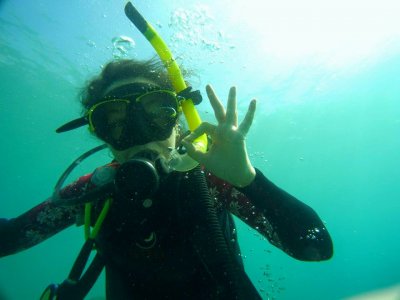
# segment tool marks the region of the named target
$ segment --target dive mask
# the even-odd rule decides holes
[[[185,98],[172,91],[162,89],[156,85],[139,83],[132,83],[113,89],[104,96],[103,100],[93,105],[84,117],[68,123],[57,130],[59,132],[70,130],[66,126],[71,125],[75,128],[74,124],[81,126],[89,123],[89,129],[106,142],[111,145],[117,150],[124,150],[136,145],[142,145],[153,141],[164,140],[170,136],[175,125],[181,109],[180,104]]]

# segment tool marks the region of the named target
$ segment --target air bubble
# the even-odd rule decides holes
[[[91,46],[89,47],[94,47],[95,49],[96,45],[95,42],[91,40],[88,40],[87,45]]]
[[[129,37],[125,36],[119,36],[112,39],[113,49],[113,57],[117,59],[123,58],[128,56],[129,52],[135,47],[135,43],[133,39]]]

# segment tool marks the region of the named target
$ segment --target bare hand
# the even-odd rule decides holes
[[[227,108],[226,110],[219,100],[211,86],[207,85],[206,89],[208,97],[212,106],[218,125],[211,124],[207,122],[204,122],[186,138],[182,142],[191,157],[197,161],[213,174],[222,179],[237,187],[243,187],[250,184],[254,180],[255,174],[254,168],[251,164],[247,152],[245,142],[245,138],[251,126],[254,116],[256,108],[256,99],[251,101],[245,117],[238,127],[238,122],[236,102],[236,88],[232,87],[229,92]],[[205,133],[210,137],[212,142],[208,151],[204,153],[196,149],[192,143],[198,137]]]

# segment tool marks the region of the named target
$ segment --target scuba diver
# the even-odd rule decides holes
[[[238,121],[236,102],[236,88],[230,88],[226,109],[210,85],[206,86],[206,92],[214,112],[217,124],[196,121],[192,105],[202,102],[201,93],[185,86],[177,88],[176,77],[172,76],[164,57],[160,60],[153,59],[146,61],[128,59],[109,62],[98,75],[87,84],[81,96],[83,116],[58,128],[56,132],[63,132],[87,125],[91,132],[105,144],[86,153],[75,161],[61,177],[52,196],[47,200],[16,218],[0,220],[0,257],[10,255],[31,247],[74,224],[85,225],[86,241],[67,279],[60,284],[52,284],[44,292],[41,299],[84,299],[104,268],[106,276],[106,297],[113,300],[124,299],[262,299],[245,272],[232,213],[265,237],[274,245],[296,259],[304,261],[320,261],[330,259],[333,253],[332,241],[326,228],[314,210],[274,184],[258,169],[254,168],[247,154],[245,138],[251,126],[256,108],[256,101],[252,100],[243,121]],[[75,166],[88,156],[107,147],[115,158],[109,163],[65,186],[64,182]],[[198,124],[187,133],[183,132],[180,120],[182,115]],[[89,253],[96,249],[96,254],[87,267]]]

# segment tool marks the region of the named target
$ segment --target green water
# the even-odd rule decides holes
[[[269,244],[252,230],[239,222],[239,234],[247,271],[265,299],[343,299],[354,295],[397,285],[400,281],[400,243],[399,239],[400,221],[400,39],[393,16],[396,2],[378,4],[366,2],[359,14],[376,4],[376,14],[365,20],[365,27],[342,47],[318,52],[327,41],[347,34],[343,31],[344,18],[331,28],[310,45],[310,40],[298,41],[299,51],[275,51],[274,47],[283,39],[290,41],[301,38],[301,33],[293,33],[302,23],[298,20],[285,19],[292,6],[280,7],[283,22],[267,23],[276,4],[271,1],[254,4],[257,9],[265,8],[265,28],[253,28],[250,21],[261,22],[256,16],[236,15],[242,2],[178,1],[172,2],[154,1],[150,3],[136,3],[139,10],[155,25],[171,46],[181,62],[198,74],[191,79],[195,87],[204,90],[204,85],[211,82],[224,100],[230,85],[236,85],[238,89],[240,114],[244,113],[249,100],[256,96],[258,100],[256,119],[248,137],[248,146],[253,164],[259,168],[273,181],[315,209],[325,222],[334,240],[335,255],[329,262],[307,263],[294,260]],[[111,39],[123,35],[132,37],[136,44],[126,55],[142,58],[152,57],[153,51],[123,16],[123,1],[73,1],[57,4],[47,0],[28,4],[20,1],[0,1],[0,118],[1,153],[2,160],[0,217],[12,217],[21,214],[49,196],[58,177],[69,163],[83,152],[98,144],[84,129],[62,135],[55,134],[54,129],[79,114],[80,109],[76,99],[83,82],[99,71],[102,64],[121,53],[115,50]],[[83,240],[82,228],[72,227],[31,249],[0,260],[0,298],[13,300],[38,298],[43,288],[52,282],[61,282],[66,276]],[[385,38],[379,40],[379,45],[368,52],[361,37],[366,29],[370,37],[381,33]],[[100,278],[88,299],[98,299],[104,296],[104,278]],[[205,102],[198,108],[204,120],[213,120],[210,106]],[[391,26],[383,28],[378,21],[385,20]],[[282,23],[291,25],[290,30],[281,30]],[[350,54],[363,45],[362,54]],[[354,4],[340,8],[345,11],[358,3],[348,2]],[[103,163],[107,158],[101,157],[95,163]],[[312,9],[309,1],[304,3],[305,8]],[[334,2],[329,2],[328,8],[333,10]],[[248,13],[252,6],[248,5],[243,14]],[[355,24],[358,15],[352,15]]]

